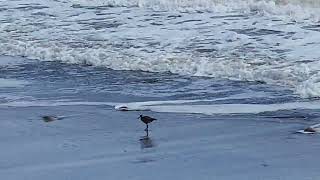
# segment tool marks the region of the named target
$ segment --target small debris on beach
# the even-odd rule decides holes
[[[121,111],[129,111],[128,107],[126,106],[116,106],[115,109]]]
[[[315,124],[317,125],[313,125],[306,128],[302,130],[296,131],[299,133],[307,134],[311,134],[320,133],[320,124]]]
[[[42,116],[42,119],[43,121],[49,123],[47,122],[51,122],[59,119],[57,118],[59,117],[53,116]]]

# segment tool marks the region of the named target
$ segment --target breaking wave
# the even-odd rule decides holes
[[[262,14],[277,15],[284,15],[296,20],[300,20],[311,19],[315,21],[320,21],[320,1],[316,0],[241,0],[237,1],[231,0],[69,0],[71,3],[84,6],[108,6],[117,7],[121,6],[128,7],[136,7],[149,8],[155,10],[161,10],[180,11],[187,12],[198,11],[221,12],[231,12],[236,10],[238,11],[249,12],[254,11]]]
[[[244,0],[240,1],[224,0],[88,0],[51,1],[45,0],[36,1],[32,0],[24,1],[0,1],[0,5],[6,10],[0,12],[0,48],[0,55],[21,56],[33,59],[79,64],[86,64],[105,67],[117,70],[139,70],[155,72],[168,72],[192,76],[203,76],[244,81],[256,81],[288,87],[301,96],[307,98],[320,96],[320,52],[320,32],[318,23],[319,13],[319,1],[300,1]],[[147,8],[155,9],[172,10],[164,12],[151,10]],[[89,8],[85,6],[96,6]],[[272,16],[263,16],[267,14]]]

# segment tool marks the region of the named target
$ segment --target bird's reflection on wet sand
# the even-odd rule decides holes
[[[141,149],[150,148],[151,148],[155,147],[155,143],[154,142],[151,138],[147,136],[143,136],[143,137],[139,139],[141,147]]]

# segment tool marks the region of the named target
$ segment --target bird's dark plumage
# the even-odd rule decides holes
[[[307,127],[309,128],[304,129],[304,132],[308,132],[315,133],[317,131],[313,128],[311,127]]]
[[[145,123],[146,124],[150,123],[155,120],[157,119],[147,116],[140,115],[139,117],[141,121]]]
[[[51,122],[57,120],[57,117],[53,116],[42,116],[43,121],[46,122]]]

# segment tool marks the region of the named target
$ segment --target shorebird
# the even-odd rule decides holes
[[[320,123],[318,124],[316,124],[308,127],[302,130],[296,131],[299,133],[307,134],[311,134],[320,133]]]
[[[315,133],[317,132],[315,128],[309,127],[305,129],[304,128],[304,132]]]
[[[309,133],[319,133],[320,131],[320,123],[318,124],[317,124],[310,126],[303,130],[304,132]]]
[[[54,116],[42,116],[43,121],[46,122],[51,122],[57,120],[58,118]]]
[[[147,137],[148,135],[148,124],[157,119],[147,116],[140,115],[138,118],[139,119],[146,124],[146,128],[145,130],[147,133]]]
[[[65,116],[60,116],[48,115],[44,115],[46,116],[41,116],[43,121],[48,123],[49,122],[56,121],[57,120],[61,120],[67,117]]]

